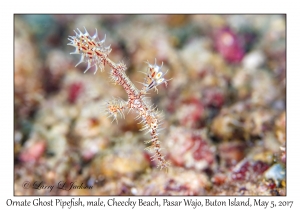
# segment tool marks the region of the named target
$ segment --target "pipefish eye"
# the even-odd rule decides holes
[[[156,75],[156,79],[158,79],[162,76],[162,72],[160,72]]]

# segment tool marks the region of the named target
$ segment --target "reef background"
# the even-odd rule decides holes
[[[14,15],[14,183],[15,195],[286,195],[286,19],[285,15]],[[127,101],[127,96],[122,87],[113,85],[109,80],[108,68],[94,75],[92,69],[83,74],[86,64],[75,65],[79,60],[79,56],[69,55],[75,49],[67,45],[69,35],[74,35],[73,29],[79,28],[82,32],[84,26],[92,36],[97,28],[100,40],[106,35],[106,45],[111,44],[112,50],[109,57],[115,62],[124,61],[128,67],[127,74],[137,87],[142,87],[136,81],[143,82],[143,75],[139,71],[146,71],[145,61],[164,63],[164,70],[170,69],[165,78],[173,78],[166,87],[161,84],[157,95],[154,91],[150,95],[152,101],[165,115],[164,129],[159,137],[165,154],[172,164],[168,174],[155,168],[155,163],[150,161],[150,154],[146,151],[144,141],[150,138],[139,130],[134,112],[126,115],[125,119],[118,119],[119,123],[112,123],[102,114],[101,105],[103,101],[112,97],[120,97]],[[22,184],[26,181],[55,185],[60,181],[94,187],[91,189],[51,190],[24,189]]]

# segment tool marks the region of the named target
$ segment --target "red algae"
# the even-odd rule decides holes
[[[83,84],[80,82],[76,82],[72,83],[69,87],[68,94],[68,101],[71,103],[75,103],[78,97],[82,91],[83,89]]]
[[[219,53],[229,62],[236,63],[238,63],[243,59],[244,55],[244,51],[238,35],[232,29],[228,28],[222,28],[217,31],[215,37],[216,48]]]
[[[35,162],[39,160],[44,153],[46,149],[46,145],[45,141],[37,141],[21,152],[20,156],[19,157],[20,161],[25,162]]]

